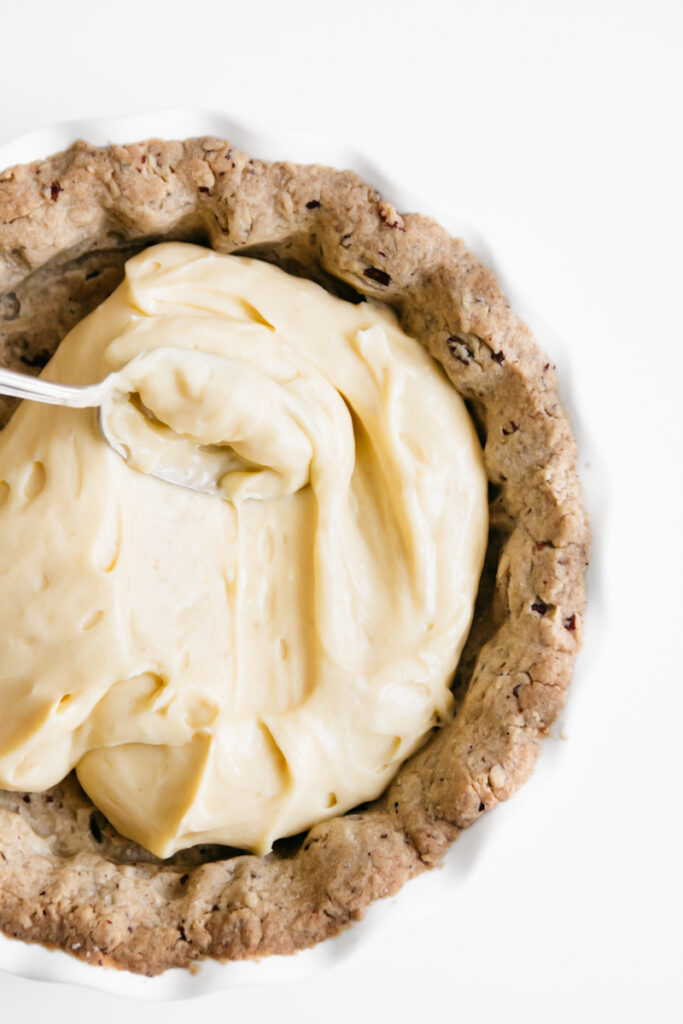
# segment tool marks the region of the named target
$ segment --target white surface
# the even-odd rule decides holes
[[[508,806],[498,809],[495,834],[475,862],[444,908],[427,907],[423,917],[397,903],[389,928],[335,968],[308,979],[238,988],[188,1003],[154,1005],[0,974],[0,1019],[68,1021],[185,1021],[189,1013],[280,1020],[370,1021],[389,1008],[399,1022],[445,1013],[484,1023],[499,1021],[679,1021],[683,1015],[679,966],[683,838],[678,787],[683,691],[674,658],[682,606],[676,587],[681,574],[681,331],[676,302],[680,289],[681,175],[683,171],[681,9],[679,3],[574,3],[562,6],[538,2],[321,4],[297,2],[238,5],[206,1],[202,6],[123,2],[109,6],[64,2],[2,7],[0,142],[52,121],[177,106],[224,108],[239,116],[337,136],[390,162],[396,178],[451,204],[491,242],[508,278],[534,311],[533,326],[542,343],[559,338],[571,353],[571,390],[608,468],[612,509],[599,537],[608,618],[597,654],[582,659],[571,699],[567,746],[555,771],[531,782]]]

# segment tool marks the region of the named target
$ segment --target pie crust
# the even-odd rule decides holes
[[[455,677],[457,715],[403,766],[381,799],[312,828],[306,835],[280,841],[266,858],[218,847],[194,847],[163,862],[117,834],[81,791],[73,774],[47,793],[29,794],[0,791],[0,929],[9,935],[64,949],[83,959],[150,975],[206,957],[235,959],[293,952],[327,938],[361,916],[371,901],[394,893],[410,878],[438,862],[459,832],[516,790],[531,774],[542,743],[562,707],[581,639],[589,533],[577,475],[575,439],[558,397],[555,370],[505,300],[491,272],[434,221],[419,214],[403,215],[354,174],[325,167],[255,161],[217,137],[94,148],[83,142],[46,160],[0,172],[0,365],[37,373],[66,332],[117,287],[127,258],[144,246],[165,239],[182,239],[268,260],[357,302],[363,295],[393,305],[404,327],[436,357],[467,404],[483,440],[490,487],[490,537],[473,626]],[[12,414],[12,400],[0,398],[0,425]]]

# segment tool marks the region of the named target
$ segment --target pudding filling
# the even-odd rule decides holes
[[[119,832],[163,858],[196,843],[222,843],[264,854],[274,841],[379,796],[405,759],[453,712],[450,683],[470,625],[487,539],[487,483],[480,446],[463,401],[425,349],[402,331],[390,309],[366,302],[354,305],[266,263],[182,243],[163,243],[132,258],[119,289],[66,336],[43,374],[52,380],[87,385],[115,373],[101,421],[119,440],[125,461],[104,441],[95,410],[73,410],[24,402],[0,436],[0,788],[41,792],[75,769],[82,787]]]

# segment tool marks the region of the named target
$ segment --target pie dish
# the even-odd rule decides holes
[[[82,958],[150,974],[204,957],[237,958],[290,952],[325,938],[362,915],[370,901],[396,891],[406,880],[438,861],[456,835],[519,786],[533,769],[540,745],[561,708],[581,636],[588,535],[576,470],[576,446],[557,394],[553,367],[508,307],[493,277],[466,248],[425,216],[404,216],[351,173],[253,160],[219,138],[175,142],[149,142],[98,150],[83,144],[43,162],[0,175],[0,337],[4,363],[18,369],[39,368],[65,332],[118,284],[124,259],[154,239],[181,238],[272,260],[345,296],[367,295],[395,306],[407,331],[428,345],[466,401],[483,437],[491,489],[490,543],[474,624],[456,679],[458,713],[402,770],[382,798],[371,806],[320,825],[263,859],[200,847],[161,863],[113,833],[70,778],[47,794],[1,794],[0,847],[3,851],[0,923],[8,934],[65,948]]]

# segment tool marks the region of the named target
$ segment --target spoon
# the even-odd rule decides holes
[[[0,368],[0,394],[47,404],[79,409],[92,408],[99,409],[98,419],[100,430],[104,439],[117,454],[136,469],[130,448],[114,430],[110,421],[113,405],[107,401],[117,389],[118,373],[112,373],[96,384],[80,386],[66,385]],[[153,465],[146,465],[144,472],[177,486],[214,495],[220,495],[219,479],[233,466],[234,456],[211,456],[198,450],[184,453],[184,460],[155,459]]]

